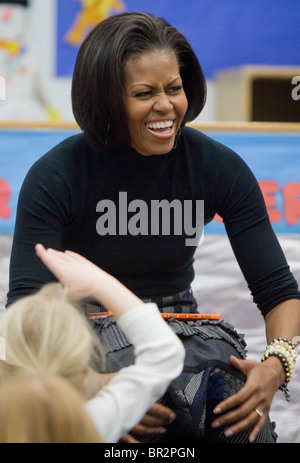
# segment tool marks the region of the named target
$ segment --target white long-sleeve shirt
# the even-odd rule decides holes
[[[134,346],[135,364],[121,369],[117,375],[92,399],[87,402],[86,406],[101,435],[104,442],[111,443],[118,442],[120,438],[137,424],[148,410],[165,392],[171,381],[179,375],[182,371],[185,352],[181,342],[160,315],[156,304],[150,303],[133,309],[121,316],[117,322],[120,328]]]

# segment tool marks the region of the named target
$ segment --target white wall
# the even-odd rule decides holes
[[[55,73],[56,33],[56,0],[31,0],[30,15],[29,46],[34,53],[40,69],[41,78],[44,89],[48,99],[52,106],[57,109],[63,119],[68,121],[74,120],[72,112],[70,95],[71,85],[71,80],[67,78],[56,77]],[[197,120],[202,120],[209,121],[214,120],[214,84],[208,81],[208,96],[206,105],[202,113]]]
[[[71,105],[70,91],[71,87],[71,80],[67,78],[57,78],[55,74],[56,32],[56,0],[31,0],[30,15],[29,46],[34,53],[40,69],[40,73],[43,86],[46,95],[49,101],[55,109],[57,109],[64,120],[73,120]]]

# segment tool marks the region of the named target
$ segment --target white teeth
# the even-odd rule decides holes
[[[157,122],[151,123],[153,122],[146,123],[146,127],[150,129],[171,128],[173,124],[173,120],[168,120],[170,121],[165,121]]]

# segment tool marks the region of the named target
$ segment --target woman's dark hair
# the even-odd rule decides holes
[[[25,7],[29,6],[29,0],[0,0],[0,4],[4,4],[3,3],[7,4],[11,4],[20,5]]]
[[[150,14],[129,12],[112,16],[99,23],[89,34],[83,42],[79,50],[74,70],[72,85],[72,105],[75,119],[89,141],[96,150],[102,150],[114,144],[129,144],[129,135],[126,112],[123,100],[124,78],[124,64],[127,60],[152,51],[156,49],[166,49],[174,52],[178,60],[183,86],[188,102],[188,108],[181,126],[195,119],[204,107],[206,96],[206,82],[199,62],[192,48],[183,35],[163,19]]]

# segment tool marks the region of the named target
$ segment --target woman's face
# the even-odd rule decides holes
[[[175,137],[187,110],[188,102],[183,88],[177,59],[173,51],[155,49],[147,54],[125,61],[125,87],[124,98],[130,137],[130,145],[141,154],[145,156],[165,154],[174,147]]]

